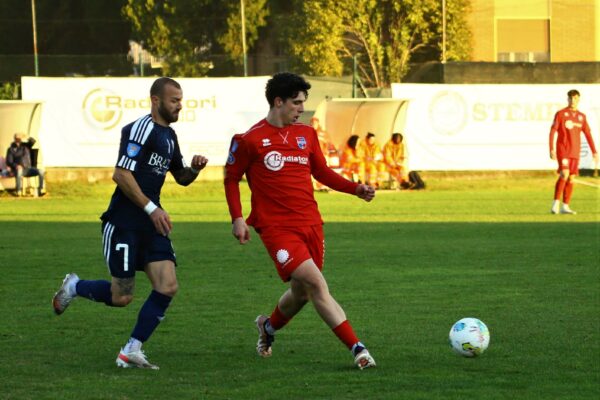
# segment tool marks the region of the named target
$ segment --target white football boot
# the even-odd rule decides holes
[[[578,214],[573,210],[571,210],[568,204],[563,204],[560,210],[560,213],[563,214],[571,214],[573,215]]]
[[[52,301],[54,312],[58,315],[62,314],[77,295],[75,287],[80,278],[75,273],[71,273],[67,274],[61,286],[54,296]]]
[[[374,359],[370,354],[366,348],[361,351],[355,356],[354,362],[360,370],[376,366],[376,363]]]
[[[116,361],[117,366],[121,368],[137,368],[157,370],[160,368],[156,365],[152,364],[146,359],[146,355],[140,350],[133,352],[126,352],[122,349],[121,349],[117,358]]]
[[[256,347],[257,352],[259,356],[264,357],[270,357],[272,354],[272,350],[271,346],[274,340],[275,340],[274,336],[269,334],[265,329],[264,324],[269,318],[263,315],[258,315],[255,321],[259,335]]]

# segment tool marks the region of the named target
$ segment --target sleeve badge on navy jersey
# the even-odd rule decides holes
[[[129,143],[127,147],[127,155],[132,158],[138,155],[139,151],[140,153],[141,146],[137,144],[133,143]]]
[[[296,140],[299,148],[301,149],[305,149],[307,144],[306,139],[303,137],[296,137]]]
[[[227,164],[231,165],[235,163],[235,157],[233,153],[236,151],[239,145],[238,141],[237,141],[234,139],[231,144],[230,149],[229,156],[228,154]]]

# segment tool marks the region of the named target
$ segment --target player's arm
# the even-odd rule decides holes
[[[225,168],[225,174],[224,183],[226,198],[232,222],[232,234],[238,240],[240,244],[245,244],[250,240],[249,229],[243,217],[240,193],[239,184],[249,165],[249,158],[247,148],[245,142],[241,139],[241,135],[234,135],[231,142],[229,154]]]
[[[591,134],[591,130],[588,123],[587,122],[587,118],[585,118],[583,122],[584,122],[583,125],[582,130],[592,153],[594,161],[597,169],[597,167],[599,160],[598,154]]]
[[[143,209],[149,216],[158,233],[164,235],[168,235],[172,229],[172,224],[169,215],[162,209],[153,203],[142,191],[134,177],[131,171],[117,166],[113,174],[113,179],[120,189],[134,204]]]
[[[553,161],[557,159],[556,150],[556,143],[558,134],[558,130],[560,123],[560,114],[558,111],[555,115],[552,126],[551,127],[549,137],[549,147],[550,157]]]
[[[367,185],[354,183],[344,178],[327,166],[325,159],[319,146],[315,146],[311,158],[311,172],[315,179],[321,183],[336,191],[355,195],[360,198],[370,202],[375,196],[375,190],[371,187]]]
[[[172,172],[176,182],[183,186],[187,186],[193,182],[198,176],[201,170],[204,169],[207,164],[208,160],[207,158],[201,155],[194,155],[192,159],[191,165]]]
[[[201,155],[194,155],[190,166],[187,166],[186,162],[184,161],[176,135],[175,134],[174,150],[170,165],[169,166],[169,170],[177,183],[183,186],[187,186],[195,180],[202,169],[204,169],[209,159]]]
[[[6,155],[5,160],[8,170],[11,171],[15,168],[14,161],[14,156],[9,146],[9,148]]]
[[[382,152],[383,154],[383,161],[386,165],[387,166],[391,167],[395,167],[399,166],[399,161],[394,158],[393,149],[389,144],[386,144],[383,148]]]

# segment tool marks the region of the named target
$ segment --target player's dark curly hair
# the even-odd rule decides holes
[[[569,90],[567,94],[569,98],[576,96],[580,96],[580,94],[578,90],[574,89],[570,90]]]
[[[276,73],[267,83],[265,93],[265,94],[270,107],[274,106],[275,97],[278,97],[285,101],[290,98],[295,98],[301,91],[308,97],[308,91],[312,86],[301,76],[288,72]]]
[[[359,138],[359,136],[357,135],[351,135],[347,141],[348,148],[349,147],[353,149],[357,149],[356,148]]]
[[[172,85],[178,89],[182,89],[179,83],[173,79],[168,77],[162,77],[155,80],[152,85],[150,89],[150,96],[156,96],[161,97],[164,91],[164,87],[167,85]]]
[[[403,141],[403,135],[400,133],[393,133],[392,135],[392,139],[394,142],[395,143],[399,143]]]

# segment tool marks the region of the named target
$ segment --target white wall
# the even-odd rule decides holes
[[[600,84],[498,85],[392,84],[393,98],[409,100],[405,131],[405,135],[410,153],[410,169],[423,170],[531,170],[556,169],[556,162],[549,159],[549,131],[555,112],[567,105],[567,91],[574,88],[582,94],[579,109],[587,115],[596,147],[600,148]],[[581,168],[593,168],[591,153],[582,134]]]

